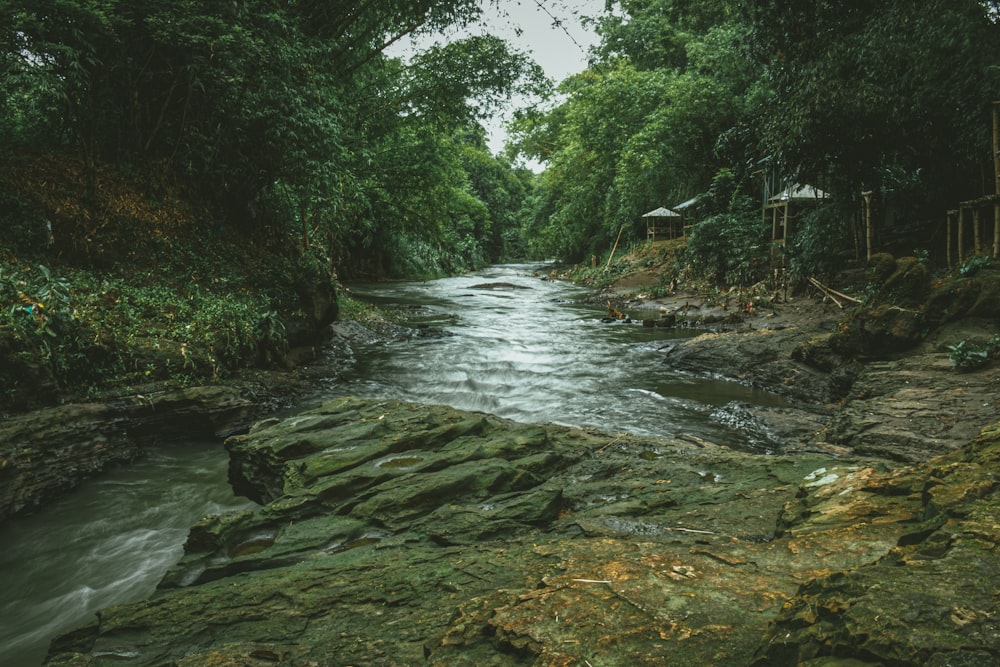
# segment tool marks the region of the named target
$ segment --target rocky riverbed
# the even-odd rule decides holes
[[[95,622],[54,642],[49,664],[134,664],[599,665],[984,665],[999,662],[996,472],[1000,433],[1000,368],[995,360],[975,372],[960,372],[950,358],[950,345],[991,340],[998,330],[997,271],[933,283],[915,279],[913,262],[881,259],[882,298],[848,309],[809,294],[755,303],[750,309],[692,291],[618,301],[619,308],[661,312],[702,328],[703,334],[664,345],[660,361],[674,371],[720,377],[785,395],[787,406],[731,410],[735,427],[763,433],[776,446],[764,454],[740,453],[691,437],[663,440],[553,426],[516,424],[483,414],[374,400],[342,399],[281,420],[268,420],[229,440],[234,487],[264,504],[259,510],[225,518],[209,517],[192,529],[184,557],[148,602],[104,610]],[[70,406],[48,420],[122,424],[135,430],[185,413],[212,433],[236,433],[260,413],[260,396],[220,389],[220,397],[176,395],[151,405]],[[89,469],[53,436],[52,452],[63,453],[49,482],[58,490]],[[94,456],[135,454],[99,429],[83,441]],[[341,323],[335,339],[344,342],[375,335],[362,327]],[[28,442],[37,436],[27,416],[15,434]],[[3,476],[25,469],[4,451]],[[29,496],[8,493],[2,500],[7,508]]]
[[[753,421],[787,452],[813,450],[866,455],[906,462],[922,461],[964,445],[1000,413],[1000,364],[996,360],[973,372],[964,372],[952,362],[951,348],[964,342],[985,348],[987,341],[1000,342],[1000,268],[991,268],[969,276],[953,275],[933,281],[916,259],[875,255],[865,273],[869,294],[863,303],[835,302],[814,290],[792,295],[757,290],[724,295],[682,289],[652,299],[636,286],[651,279],[628,275],[598,298],[613,300],[624,312],[656,312],[705,330],[705,334],[670,345],[663,350],[663,364],[681,371],[719,376],[790,397],[794,407],[787,409],[754,409]]]
[[[876,665],[985,665],[1000,661],[998,522],[995,469],[1000,456],[1000,424],[944,457],[908,467],[817,452],[762,457],[689,441],[651,439],[547,425],[525,425],[447,408],[348,398],[281,420],[268,420],[229,440],[234,484],[266,505],[238,515],[206,518],[192,529],[184,557],[147,602],[107,609],[91,624],[54,642],[47,664],[308,665]]]

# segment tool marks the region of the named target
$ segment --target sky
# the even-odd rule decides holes
[[[606,0],[501,0],[497,3],[483,2],[485,19],[496,35],[510,42],[517,48],[533,55],[549,76],[559,81],[586,68],[587,64],[587,49],[597,42],[597,37],[580,23],[580,16],[596,16],[603,12]],[[520,35],[515,28],[520,28]]]
[[[597,16],[605,7],[605,0],[501,0],[499,8],[487,3],[484,9],[487,23],[496,35],[511,43],[516,49],[528,52],[542,67],[548,76],[558,82],[587,68],[587,50],[597,42],[598,38],[593,32],[581,25],[580,16]],[[485,123],[490,150],[495,154],[502,151],[506,137],[503,127],[506,116]],[[537,171],[541,165],[530,164]]]
[[[489,32],[509,42],[515,49],[529,53],[542,67],[548,76],[558,82],[573,74],[583,71],[587,66],[587,49],[597,43],[597,35],[580,25],[580,16],[597,16],[603,12],[607,0],[482,0],[485,25]],[[494,154],[502,150],[506,136],[503,130],[504,118],[499,118],[485,124],[489,137],[489,147]],[[482,31],[482,27],[474,27],[467,32],[478,33]],[[411,44],[402,48],[414,48]]]

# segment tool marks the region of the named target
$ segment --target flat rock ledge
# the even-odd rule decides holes
[[[910,466],[834,458],[821,453],[767,456],[736,452],[702,442],[645,438],[549,425],[526,425],[448,408],[345,398],[289,418],[262,421],[247,434],[228,439],[233,485],[263,503],[257,510],[204,519],[191,530],[184,557],[147,602],[105,609],[92,624],[54,640],[46,665],[531,665],[545,666],[740,665],[983,665],[1000,663],[997,471],[1000,460],[1000,423],[983,431],[977,440],[943,457]]]

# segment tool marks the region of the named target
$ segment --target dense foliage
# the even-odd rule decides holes
[[[813,0],[791,4],[774,0],[616,0],[593,21],[602,39],[587,71],[563,82],[559,104],[522,110],[515,124],[518,149],[547,163],[528,230],[534,251],[577,261],[609,250],[623,226],[635,240],[643,237],[642,213],[661,206],[672,206],[708,191],[718,173],[731,172],[733,186],[759,204],[793,182],[813,183],[826,189],[837,208],[805,219],[805,235],[788,248],[794,270],[802,276],[825,272],[840,247],[851,247],[863,190],[872,192],[884,245],[899,239],[899,252],[940,245],[944,212],[962,201],[993,192],[990,107],[1000,92],[1000,3],[982,0],[936,0],[919,4],[900,0]],[[687,223],[705,222],[689,257],[708,266],[725,246],[736,242],[747,256],[760,241],[753,232],[737,243],[749,223],[737,223],[730,211],[698,212]],[[733,271],[721,268],[710,271],[720,280]],[[720,243],[704,244],[710,235]]]
[[[492,159],[475,130],[482,115],[516,92],[536,93],[545,83],[537,66],[493,36],[472,37],[427,49],[408,64],[386,56],[386,48],[411,33],[433,31],[474,20],[480,10],[474,0],[401,0],[366,4],[260,0],[220,3],[208,0],[5,0],[0,7],[3,105],[0,128],[5,143],[66,151],[82,160],[83,200],[100,205],[96,176],[101,164],[125,165],[183,179],[235,236],[264,233],[281,248],[288,240],[327,259],[344,274],[360,267],[377,274],[405,268],[412,257],[404,237],[439,248],[440,259],[425,268],[430,272],[467,265],[452,255],[488,262],[502,258],[494,240],[475,236],[488,222],[468,223],[469,215],[485,215],[493,224],[492,211],[470,213],[471,200],[484,200],[465,170],[466,162]],[[498,224],[511,223],[509,211],[498,211]],[[450,215],[462,219],[455,234]]]
[[[246,365],[276,362],[291,345],[307,346],[337,312],[334,283],[338,277],[432,276],[475,268],[520,253],[521,210],[534,185],[531,173],[489,153],[480,122],[513,96],[543,94],[550,84],[531,60],[489,34],[432,44],[406,58],[390,55],[390,47],[413,35],[429,35],[478,20],[477,0],[392,0],[374,3],[267,0],[162,0],[0,0],[0,330],[0,410],[32,384],[37,395],[87,391],[112,379],[136,383],[148,380],[202,381]]]

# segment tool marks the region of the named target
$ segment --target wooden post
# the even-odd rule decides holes
[[[787,242],[790,236],[790,226],[791,222],[790,209],[790,194],[789,196],[789,200],[785,202],[783,216],[784,214],[783,229],[783,241],[782,243],[783,247],[787,247]]]
[[[993,232],[994,230],[993,249],[993,257],[1000,257],[1000,101],[994,101],[992,107],[993,129],[993,146],[995,181],[995,196],[999,198],[994,201]]]
[[[975,204],[972,206],[973,222],[974,255],[979,257],[982,253],[981,223],[980,214],[980,207]]]
[[[952,268],[952,223],[954,211],[946,211],[946,260],[948,268]]]
[[[959,266],[964,262],[964,207],[960,202],[958,212],[958,217],[957,248],[958,250],[957,255]]]
[[[995,182],[995,194],[1000,194],[1000,101],[994,101],[992,109],[993,127],[993,148],[994,160]]]
[[[1000,200],[995,200],[994,205],[993,230],[994,231],[993,248],[993,252],[992,254],[994,258],[1000,258]]]
[[[862,194],[865,208],[864,211],[866,242],[866,259],[871,259],[872,251],[874,240],[874,236],[872,218],[872,199],[873,191],[863,191]]]

